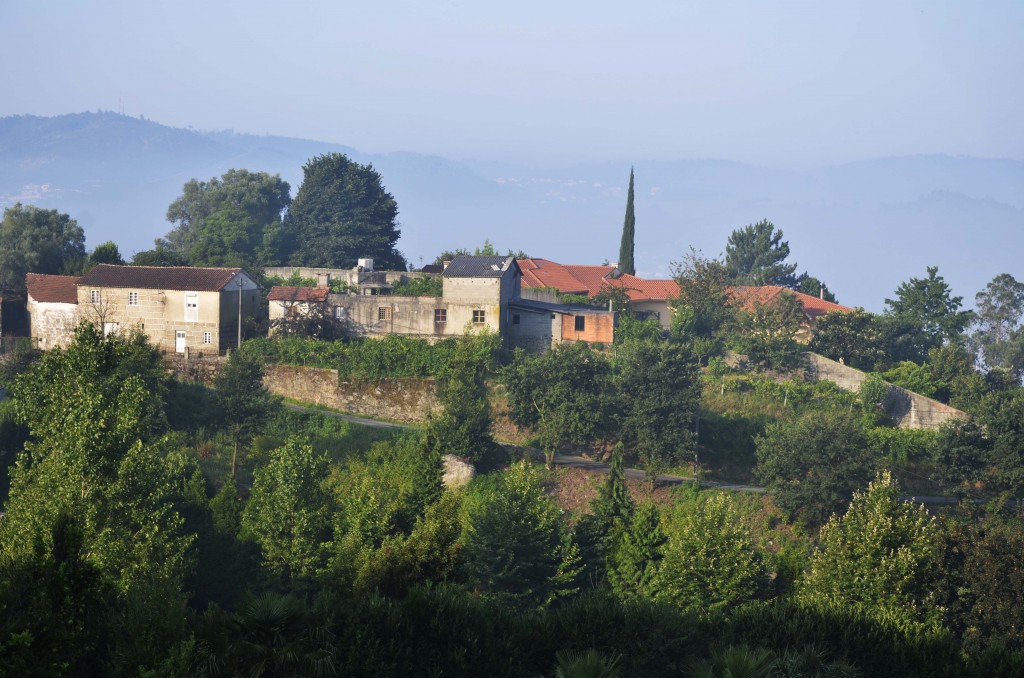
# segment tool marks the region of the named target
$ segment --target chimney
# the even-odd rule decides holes
[[[444,269],[446,270],[451,263],[451,261],[450,260],[446,260],[442,262],[443,268]]]
[[[824,288],[822,284],[819,289],[819,298],[824,301]]]

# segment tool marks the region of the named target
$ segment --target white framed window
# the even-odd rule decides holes
[[[128,292],[128,306],[139,306],[139,292]]]
[[[90,303],[95,304],[100,303],[101,299],[101,295],[100,290],[90,290]]]
[[[347,309],[344,307],[335,307],[334,311],[335,319],[342,320],[346,319],[347,315]]]
[[[187,322],[198,322],[198,293],[194,292],[185,292],[185,315],[184,320]]]
[[[203,335],[203,344],[207,345],[212,344],[212,333],[210,332],[204,332]]]

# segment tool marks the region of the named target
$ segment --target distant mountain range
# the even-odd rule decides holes
[[[428,263],[443,249],[480,246],[486,238],[502,249],[523,249],[533,256],[569,263],[597,263],[617,259],[629,166],[609,163],[567,164],[558,168],[454,160],[412,153],[366,154],[349,147],[308,140],[172,128],[145,119],[100,112],[51,117],[23,116],[0,118],[0,205],[30,203],[67,212],[85,228],[89,247],[113,239],[125,255],[147,248],[169,229],[164,212],[190,177],[206,180],[234,167],[280,174],[297,191],[304,163],[314,155],[335,151],[374,165],[398,202],[403,235],[398,245],[413,265]],[[713,256],[722,252],[731,230],[767,217],[783,230],[800,268],[826,281],[842,303],[880,310],[901,280],[925,274],[925,266],[936,265],[967,305],[993,276],[1004,271],[1024,280],[1024,161],[936,155],[882,158],[797,172],[712,159],[648,162],[636,159],[637,268],[640,276],[668,277],[672,263],[694,246]]]

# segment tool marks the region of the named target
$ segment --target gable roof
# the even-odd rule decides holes
[[[99,264],[79,279],[77,284],[81,286],[172,290],[185,291],[221,291],[244,270],[237,268],[175,267],[124,266],[105,264]]]
[[[442,277],[478,277],[497,278],[502,276],[510,266],[518,266],[513,256],[460,256],[454,258],[444,270]]]
[[[37,302],[50,303],[62,303],[77,304],[77,291],[76,284],[80,278],[76,276],[52,275],[45,274],[29,273],[26,276],[26,285],[29,296]]]
[[[273,286],[268,296],[268,301],[300,302],[313,303],[326,301],[329,293],[330,289],[326,287],[299,287]]]
[[[526,259],[518,261],[523,272],[523,287],[549,287],[557,289],[561,294],[584,294],[592,297],[608,287],[619,287],[625,290],[628,297],[634,301],[665,300],[678,295],[678,284],[673,280],[649,280],[622,273],[613,265],[564,265],[544,259]]]
[[[732,288],[731,295],[738,301],[742,307],[748,310],[755,304],[768,304],[779,295],[785,293],[795,296],[802,304],[805,315],[811,319],[816,319],[831,312],[853,312],[855,309],[836,303],[827,301],[818,297],[778,286],[739,286]]]

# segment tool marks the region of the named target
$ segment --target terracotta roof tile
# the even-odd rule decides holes
[[[268,296],[269,301],[301,302],[312,303],[326,301],[329,293],[330,289],[326,287],[298,287],[274,286],[271,290]]]
[[[831,312],[851,312],[855,309],[846,306],[824,300],[817,297],[778,286],[739,286],[732,289],[733,298],[737,300],[743,308],[749,309],[753,304],[764,304],[768,303],[779,294],[784,292],[792,295],[799,299],[806,315],[810,318],[815,319]]]
[[[523,286],[528,287],[549,287],[557,289],[562,294],[584,294],[591,296],[598,294],[603,288],[611,286],[624,288],[631,300],[661,300],[678,296],[678,286],[674,280],[647,280],[627,274],[620,274],[614,278],[617,268],[610,265],[563,265],[543,259],[526,259],[518,261],[523,272]]]
[[[79,279],[78,284],[82,286],[173,290],[186,291],[219,291],[225,288],[239,273],[244,272],[239,268],[171,267],[124,266],[100,264]]]
[[[77,291],[76,284],[80,278],[73,276],[53,275],[28,273],[26,277],[27,290],[30,297],[37,302],[52,303],[64,303],[77,304]]]

